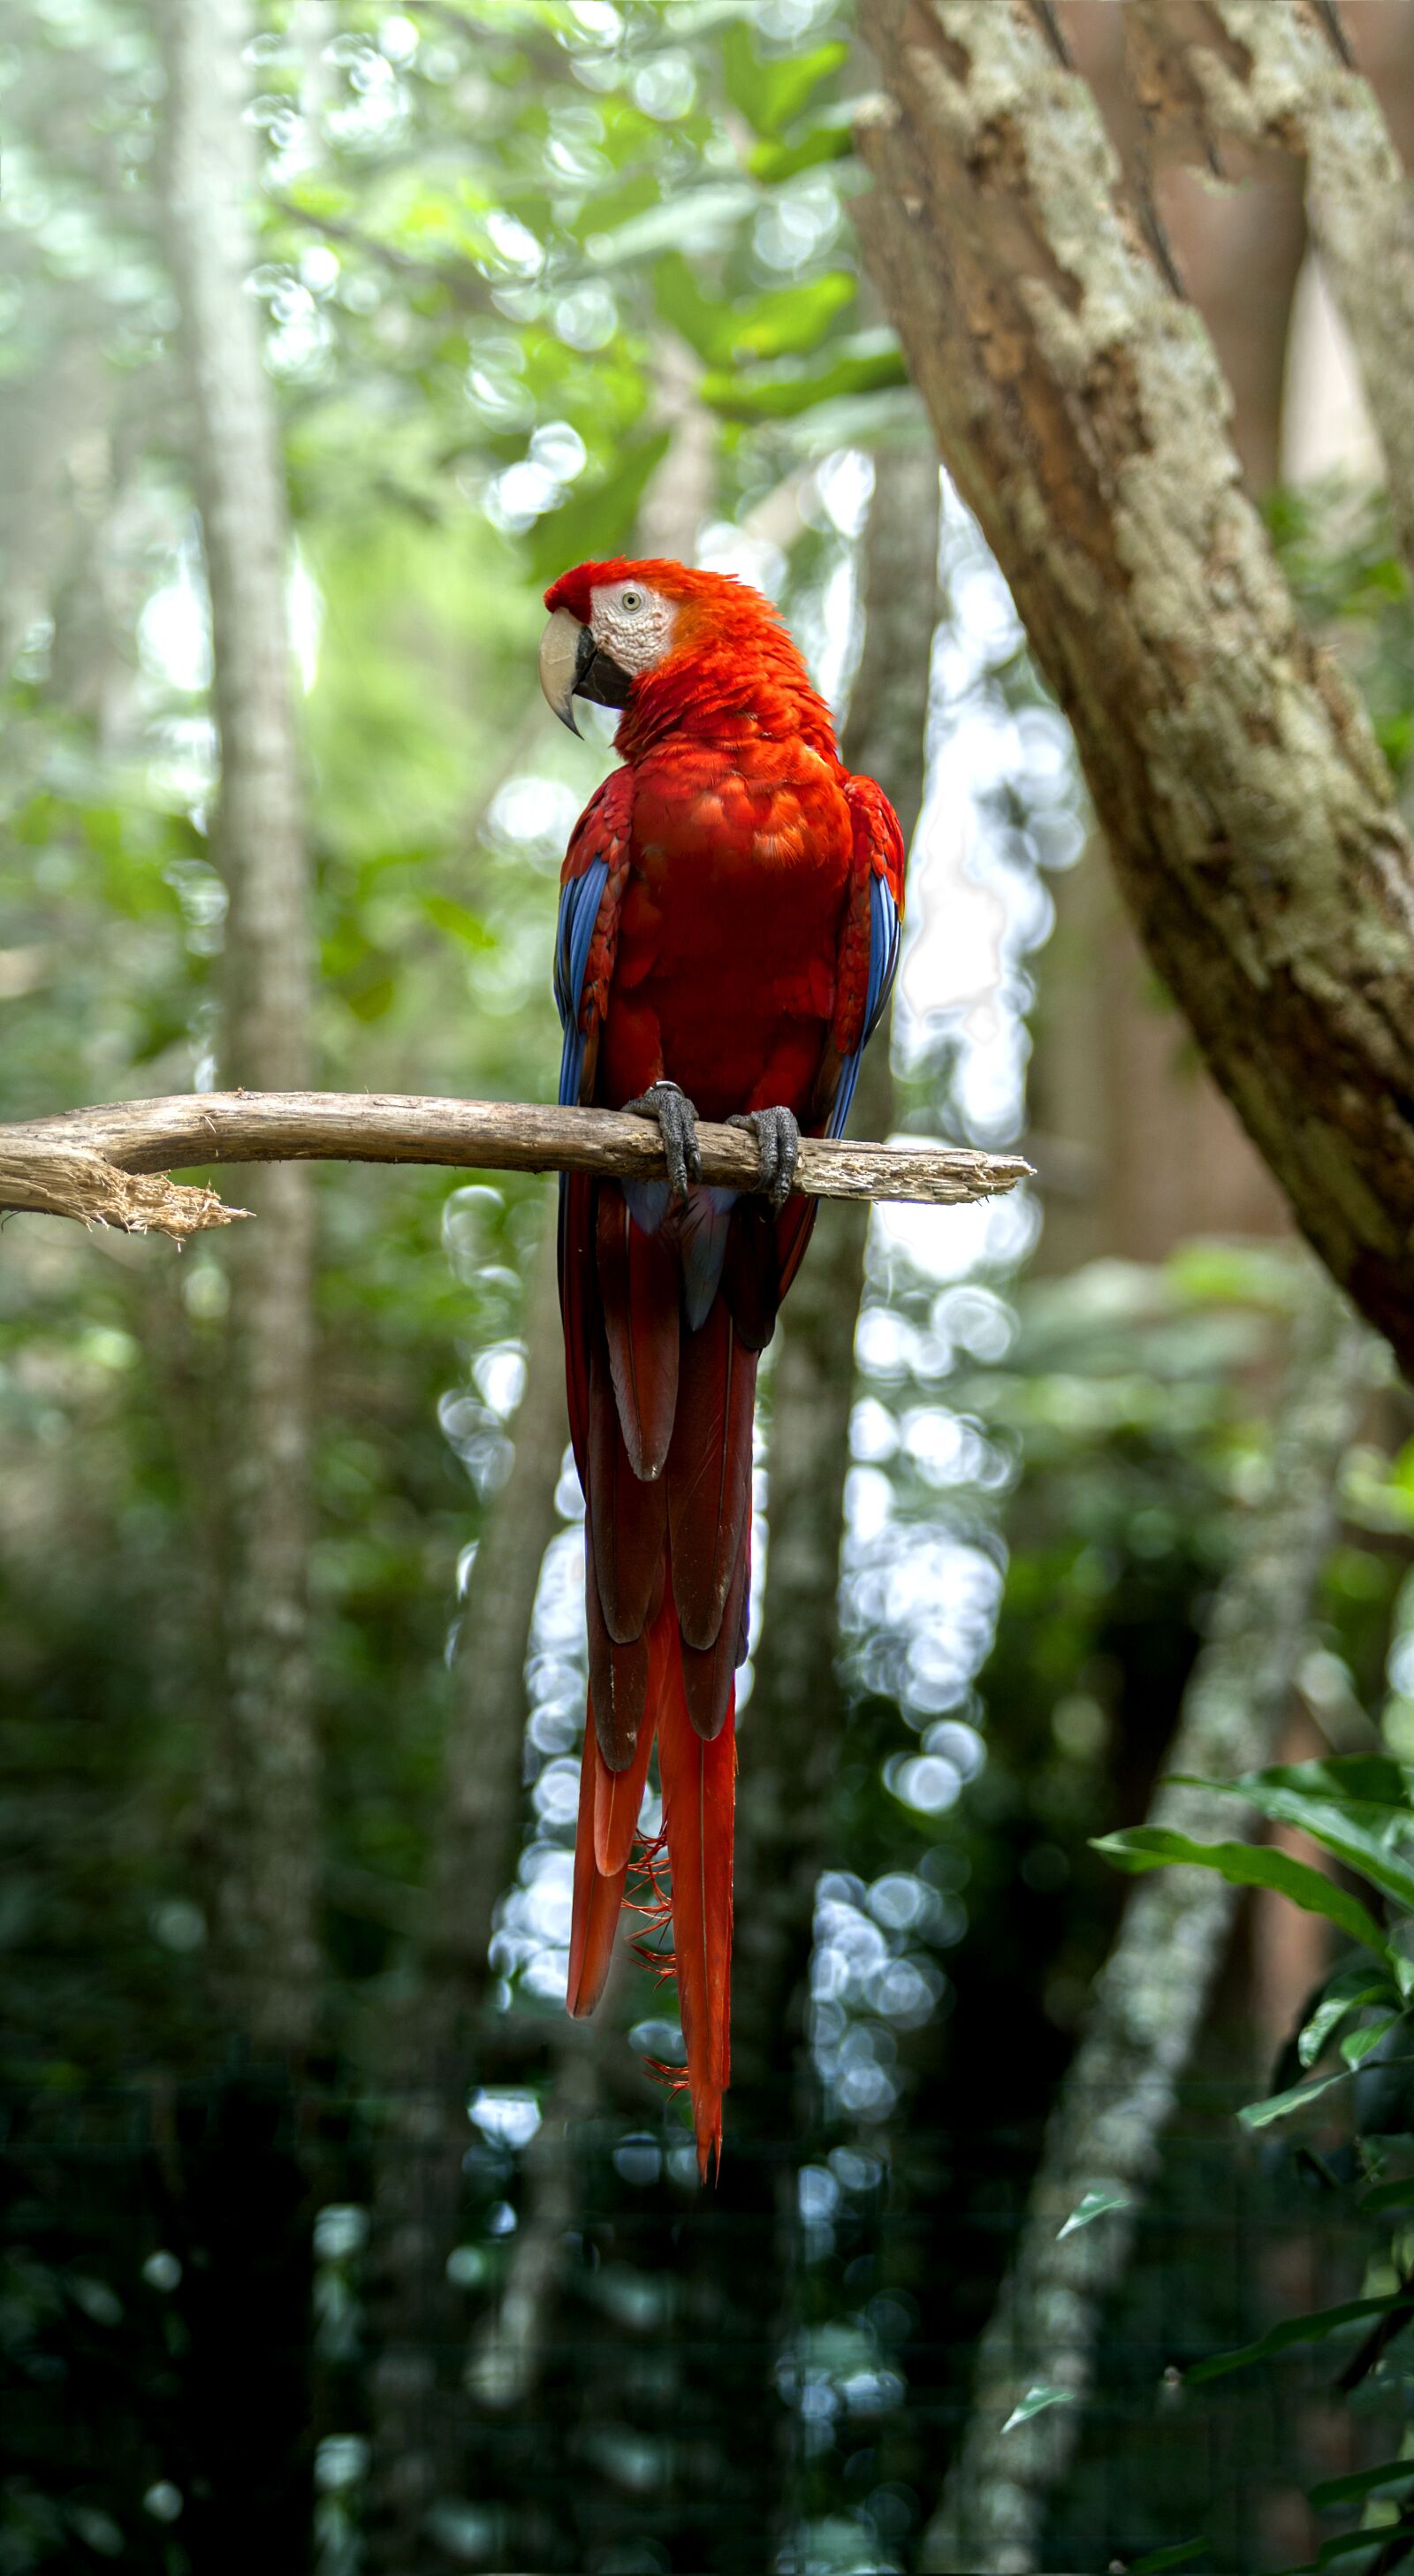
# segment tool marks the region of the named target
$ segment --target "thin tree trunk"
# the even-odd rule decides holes
[[[1106,2299],[1125,2275],[1142,2196],[1156,2172],[1165,2128],[1223,1965],[1238,1895],[1212,1873],[1175,1868],[1144,1879],[1132,1894],[1050,2122],[1022,2236],[979,2347],[972,2413],[919,2556],[921,2568],[1016,2576],[1039,2569],[1048,2509],[1061,2487],[1079,2439]],[[1243,1831],[1229,1800],[1168,1784],[1169,1774],[1227,1778],[1274,1760],[1310,1629],[1312,1596],[1333,1533],[1335,1481],[1369,1375],[1371,1340],[1323,1281],[1315,1281],[1297,1332],[1275,1432],[1268,1499],[1254,1510],[1213,1608],[1210,1636],[1190,1679],[1148,1821],[1209,1841]],[[1063,2238],[1058,2232],[1088,2192],[1114,2193],[1125,2205]],[[1010,2411],[1034,2384],[1065,2389],[1069,2398],[1005,2430]]]
[[[1409,1363],[1414,1333],[1414,859],[1366,718],[1353,694],[1301,628],[1225,432],[1226,393],[1198,314],[1175,295],[1135,220],[1094,99],[1026,0],[865,0],[862,24],[892,96],[859,138],[877,185],[857,209],[866,255],[931,414],[942,452],[1011,585],[1038,659],[1072,724],[1100,821],[1151,957],[1326,1265]]]
[[[251,1194],[264,1219],[231,1243],[230,1400],[222,1431],[221,1687],[209,1778],[213,1860],[212,1979],[227,2019],[252,2055],[196,2089],[183,2135],[184,2314],[191,2342],[184,2368],[188,2549],[209,2576],[239,2576],[258,2563],[296,2572],[308,2563],[313,2523],[310,2390],[311,2244],[295,2089],[317,2018],[319,1813],[306,1592],[309,1523],[313,1217],[311,1174],[291,1166],[259,1173]],[[167,232],[190,380],[193,459],[209,586],[221,773],[215,842],[230,896],[222,1051],[233,1082],[300,1087],[309,1080],[310,961],[309,895],[285,598],[288,533],[277,421],[248,280],[256,255],[247,211],[256,176],[243,61],[254,26],[244,0],[167,0],[161,20],[168,75]]]
[[[389,2035],[385,2126],[375,2168],[371,2278],[373,2448],[365,2545],[370,2576],[410,2576],[427,2562],[426,2516],[439,2497],[456,2490],[460,2401],[448,2381],[456,2312],[444,2270],[453,2243],[475,2026],[486,2004],[494,1907],[514,1877],[523,1821],[524,1672],[534,1604],[545,1554],[557,1525],[555,1494],[567,1431],[553,1227],[537,1249],[526,1317],[526,1384],[511,1430],[513,1457],[508,1481],[486,1517],[462,1611],[440,1808],[432,1858],[428,1933],[413,1966],[413,1991]]]
[[[509,1478],[484,1527],[466,1592],[455,1667],[454,1716],[447,1743],[433,1865],[431,1914],[418,2015],[419,2052],[425,2073],[468,2040],[483,2007],[490,1976],[488,1955],[496,1903],[514,1878],[521,1837],[526,1655],[541,1567],[558,1524],[555,1496],[568,1430],[561,1351],[554,1222],[550,1222],[536,1254],[526,1320],[527,1375],[512,1429],[514,1452]]]
[[[464,2134],[461,2109],[490,1978],[488,1954],[495,1906],[514,1876],[523,1816],[524,1671],[541,1568],[557,1524],[555,1495],[568,1429],[558,1295],[556,1229],[551,1218],[537,1254],[525,1329],[527,1381],[512,1429],[511,1475],[483,1529],[463,1609],[441,1811],[432,1857],[430,1931],[415,1968],[414,2000],[393,2051],[392,2098],[375,2181],[374,2443],[367,2530],[369,2576],[411,2576],[428,2561],[428,2510],[459,2478],[466,2403],[450,2384],[455,2320],[443,2266],[453,2238]],[[550,2092],[530,2174],[528,2207],[503,2305],[483,2330],[471,2363],[471,2387],[493,2406],[514,2402],[533,2378],[543,2318],[556,2291],[569,2176],[568,2126],[594,2108],[602,2033],[576,2034]],[[683,412],[675,375],[660,391],[660,407],[678,432],[644,506],[654,509],[654,544],[690,559],[713,458],[700,437],[701,411]]]
[[[276,413],[261,350],[260,309],[247,289],[255,254],[247,207],[257,181],[242,56],[254,29],[245,0],[170,0],[164,20],[169,87],[169,248],[179,290],[193,401],[194,458],[211,603],[215,706],[222,758],[216,841],[229,892],[223,1056],[235,1084],[297,1089],[309,1081],[311,929],[285,588],[288,526]],[[279,1166],[253,1177],[250,1195],[264,1222],[240,1231],[230,1247],[232,1396],[228,1425],[224,1709],[213,1766],[217,1864],[213,1955],[238,2025],[257,2045],[302,2052],[312,2035],[317,1999],[317,1768],[307,1627],[314,1203],[309,1172]]]

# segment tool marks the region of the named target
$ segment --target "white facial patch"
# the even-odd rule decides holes
[[[676,619],[676,604],[646,586],[630,581],[595,587],[591,594],[591,632],[595,642],[628,676],[636,676],[656,666],[670,648]]]

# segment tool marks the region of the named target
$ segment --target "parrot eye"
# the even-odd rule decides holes
[[[644,604],[644,593],[638,589],[630,588],[621,593],[620,606],[625,612],[634,613],[640,610]]]

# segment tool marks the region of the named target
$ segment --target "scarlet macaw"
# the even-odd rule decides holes
[[[593,2010],[607,1977],[652,1745],[658,1746],[677,1980],[700,2170],[721,2147],[721,2095],[728,2082],[736,1667],[747,1651],[755,1367],[812,1230],[815,1201],[790,1194],[801,1135],[842,1132],[864,1045],[884,1009],[897,965],[905,851],[896,816],[879,786],[842,768],[828,711],[773,606],[738,580],[665,560],[582,564],[549,588],[539,676],[550,706],[574,732],[574,696],[623,710],[615,739],[624,763],[598,788],[573,832],[562,873],[554,985],[564,1033],[559,1100],[641,1111],[659,1123],[669,1181],[627,1184],[570,1174],[560,1184],[560,1281],[572,1446],[585,1495],[589,1689],[576,1847],[568,2005],[576,2016]],[[759,1195],[702,1185],[695,1115],[749,1127],[761,1152]]]

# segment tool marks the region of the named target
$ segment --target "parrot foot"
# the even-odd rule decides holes
[[[726,1124],[748,1130],[755,1137],[760,1155],[760,1189],[778,1214],[784,1207],[792,1191],[802,1138],[796,1116],[782,1105],[729,1116]]]
[[[627,1112],[654,1119],[660,1129],[671,1191],[680,1204],[687,1201],[690,1182],[701,1180],[701,1161],[697,1133],[696,1112],[692,1102],[676,1083],[665,1079],[654,1082],[642,1095],[624,1104]]]

